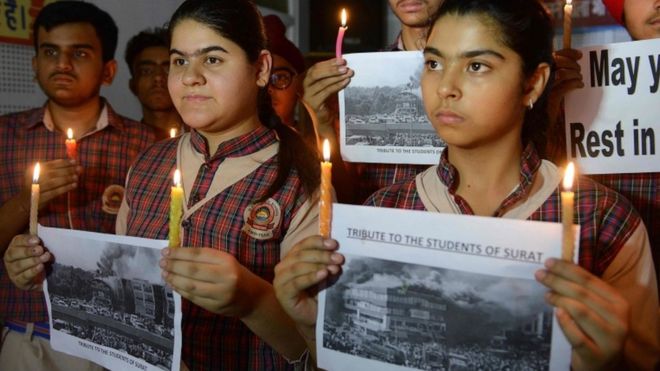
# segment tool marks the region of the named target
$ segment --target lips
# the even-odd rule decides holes
[[[183,98],[183,100],[188,102],[195,103],[201,103],[206,101],[210,99],[210,97],[201,95],[196,95],[193,94],[189,95],[185,95]]]
[[[443,124],[450,125],[454,125],[462,123],[465,119],[463,117],[450,110],[439,110],[434,116],[437,122]]]
[[[51,76],[51,80],[55,82],[62,83],[69,83],[74,81],[75,79],[73,76],[65,74],[55,74]]]
[[[402,10],[406,12],[417,12],[421,10],[424,6],[424,2],[419,0],[402,0],[397,3],[397,7]]]

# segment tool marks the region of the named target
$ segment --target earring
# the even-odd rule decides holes
[[[528,108],[529,106],[529,110],[532,110],[533,108],[533,101],[530,97]]]

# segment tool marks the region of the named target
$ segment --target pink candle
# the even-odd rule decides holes
[[[347,29],[346,25],[347,17],[346,10],[342,8],[341,17],[341,25],[339,28],[337,37],[336,42],[336,58],[339,59],[342,57],[342,50],[343,40],[345,32]]]
[[[39,178],[40,174],[40,164],[37,162],[34,168],[33,173],[33,180],[31,188],[30,217],[29,215],[29,233],[32,235],[37,235],[38,215],[38,210],[40,194]]]

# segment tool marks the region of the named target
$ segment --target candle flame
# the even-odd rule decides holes
[[[67,138],[69,139],[73,139],[73,130],[70,128],[68,128],[67,131]]]
[[[573,162],[570,162],[567,167],[564,174],[563,186],[566,191],[570,191],[572,187],[574,178],[575,170]]]
[[[323,153],[324,161],[328,162],[329,160],[330,162],[330,147],[328,139],[325,139],[323,143]]]
[[[39,162],[37,162],[34,168],[33,173],[33,184],[37,184],[39,180],[40,170],[40,166]]]
[[[181,173],[179,169],[176,169],[174,173],[173,180],[173,182],[175,187],[180,187],[181,185]]]
[[[347,13],[345,9],[346,8],[342,8],[341,15],[341,25],[342,27],[346,27],[347,19]]]
[[[572,5],[572,0],[566,0],[566,5]]]

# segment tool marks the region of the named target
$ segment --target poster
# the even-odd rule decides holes
[[[334,284],[320,293],[316,332],[318,366],[328,370],[368,369],[389,370],[428,369],[462,370],[483,369],[569,370],[571,348],[555,320],[552,307],[545,303],[544,296],[547,289],[534,279],[534,272],[542,268],[546,258],[561,256],[561,227],[559,223],[538,222],[335,204],[332,235],[339,243],[341,252],[346,258],[340,277]]]
[[[39,235],[45,247],[56,257],[43,288],[49,313],[51,342],[52,349],[90,360],[111,370],[179,370],[181,353],[181,297],[166,286],[160,275],[160,250],[167,245],[167,241],[44,227],[39,225]]]

